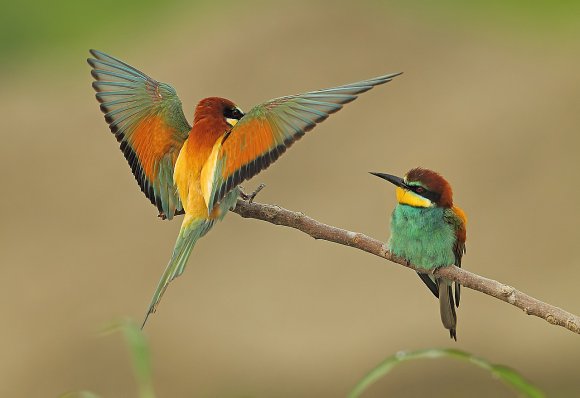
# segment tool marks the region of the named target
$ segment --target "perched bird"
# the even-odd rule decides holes
[[[387,174],[371,172],[372,174],[388,181],[396,186],[396,195],[398,203],[391,216],[391,234],[388,244],[389,250],[395,255],[422,269],[429,270],[451,265],[461,266],[462,257],[465,251],[467,215],[458,207],[453,204],[451,185],[439,174],[431,170],[422,168],[413,168],[402,178]],[[450,337],[456,340],[456,331],[457,319],[455,307],[460,305],[460,285],[455,282],[455,291],[453,295],[452,283],[444,278],[437,278],[425,273],[417,273],[435,296],[439,298],[441,319],[445,328],[449,330]]]
[[[230,209],[234,208],[240,192],[238,185],[266,168],[308,131],[362,93],[391,80],[400,73],[391,74],[343,86],[273,99],[256,106],[246,114],[230,100],[214,97],[202,99],[195,108],[193,126],[187,122],[179,99],[173,87],[155,80],[120,60],[96,50],[90,50],[92,57],[88,59],[94,81],[92,86],[97,92],[96,97],[110,129],[114,133],[140,187],[149,200],[157,207],[160,217],[170,219],[177,214],[186,213],[169,263],[160,280],[149,307],[143,325],[155,310],[168,284],[183,272],[191,251],[197,240],[208,232],[217,220],[221,220]]]

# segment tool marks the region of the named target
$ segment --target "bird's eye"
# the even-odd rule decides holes
[[[420,194],[425,192],[425,189],[424,188],[419,186],[420,187],[416,187],[415,189],[415,193],[416,192]]]
[[[239,109],[235,108],[226,108],[224,111],[224,117],[239,120],[243,115],[243,114]]]

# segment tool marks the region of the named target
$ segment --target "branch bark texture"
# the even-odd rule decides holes
[[[361,233],[346,230],[322,223],[299,212],[295,212],[273,205],[238,200],[237,206],[234,212],[245,218],[251,218],[265,221],[277,225],[285,226],[299,230],[309,235],[315,239],[320,239],[355,248],[375,255],[390,261],[412,269],[418,271],[419,269],[402,258],[398,258],[388,251],[387,244]],[[460,283],[465,287],[478,291],[508,303],[521,309],[527,314],[541,318],[551,324],[563,327],[575,333],[580,334],[580,317],[557,307],[539,300],[520,291],[508,285],[489,279],[455,266],[451,266],[437,269],[434,274]]]

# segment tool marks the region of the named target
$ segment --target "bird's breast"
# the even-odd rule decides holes
[[[202,194],[200,178],[202,169],[210,155],[213,147],[213,142],[206,140],[200,140],[191,135],[185,142],[179,154],[175,164],[174,173],[174,181],[186,214],[207,215],[207,208]]]
[[[407,259],[414,265],[428,269],[454,264],[455,260],[453,250],[455,235],[453,228],[445,221],[443,208],[420,208],[404,205],[397,205],[391,217],[391,235],[388,245],[391,252],[397,256]]]

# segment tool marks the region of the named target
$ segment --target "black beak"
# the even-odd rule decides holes
[[[387,174],[374,172],[370,172],[370,174],[371,174],[386,180],[399,187],[406,189],[408,189],[407,185],[402,178],[393,175]]]

